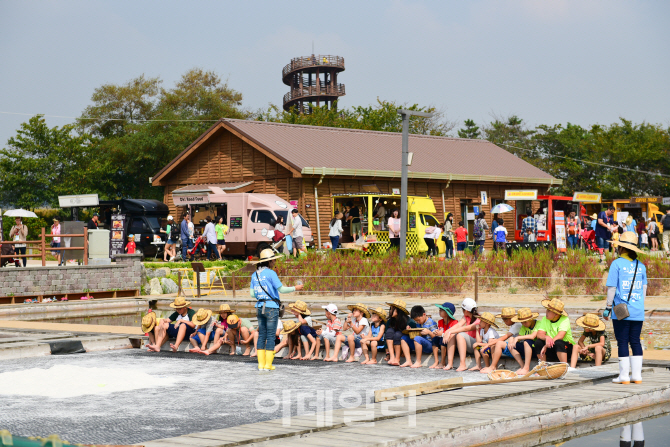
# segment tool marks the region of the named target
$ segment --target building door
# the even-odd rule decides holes
[[[468,230],[467,240],[469,241],[473,240],[472,236],[474,228],[474,218],[469,220],[469,217],[473,217],[472,214],[473,210],[466,200],[461,200],[461,221],[463,221],[464,227]],[[457,228],[458,223],[455,221],[455,227]]]

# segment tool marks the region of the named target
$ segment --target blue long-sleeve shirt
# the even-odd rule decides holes
[[[180,236],[183,244],[184,242],[188,240],[190,236],[189,235],[188,223],[185,219],[181,221],[180,232]]]

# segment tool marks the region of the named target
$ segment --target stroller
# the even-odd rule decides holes
[[[6,256],[15,255],[14,245],[10,244],[1,244],[0,255]],[[15,267],[20,267],[20,258],[0,258],[0,267],[4,267],[8,264],[13,262],[15,265]]]
[[[205,258],[207,254],[207,245],[202,235],[199,235],[194,244],[193,248],[186,251],[190,259],[197,258]]]
[[[597,247],[595,236],[595,230],[586,230],[582,232],[582,237],[586,247],[586,251],[596,251],[602,255],[603,250]]]

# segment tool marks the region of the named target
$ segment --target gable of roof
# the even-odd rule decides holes
[[[402,135],[398,133],[299,125],[231,119],[222,119],[157,174],[155,183],[176,168],[189,152],[194,150],[220,128],[225,128],[293,172],[295,176],[321,174],[331,175],[400,177]],[[413,178],[520,182],[550,184],[561,184],[562,182],[511,153],[486,140],[456,138],[420,135],[409,135],[409,150],[414,154],[409,176]]]

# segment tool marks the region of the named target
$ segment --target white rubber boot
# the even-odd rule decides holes
[[[642,383],[641,371],[642,369],[643,356],[630,356],[631,372],[631,379],[630,379],[633,383],[640,384]]]
[[[619,360],[619,376],[611,381],[614,383],[630,384],[629,369],[630,371],[630,357],[620,357]]]

